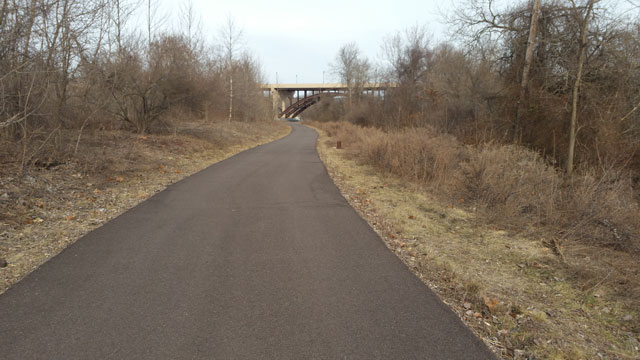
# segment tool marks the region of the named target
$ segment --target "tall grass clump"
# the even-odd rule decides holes
[[[553,168],[544,163],[538,154],[525,148],[512,145],[494,145],[490,144],[479,147],[467,147],[468,158],[461,164],[463,180],[459,189],[462,198],[480,208],[483,215],[494,223],[509,219],[504,223],[514,227],[521,227],[528,224],[535,225],[543,225],[548,222],[549,218],[555,216],[555,200],[559,193],[561,179]]]

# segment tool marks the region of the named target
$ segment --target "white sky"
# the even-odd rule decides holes
[[[440,13],[448,9],[451,0],[365,0],[283,0],[269,1],[251,0],[219,1],[192,0],[194,8],[200,17],[203,35],[207,41],[213,41],[229,15],[244,31],[245,47],[261,62],[266,82],[276,82],[276,71],[279,83],[295,83],[297,78],[297,83],[321,83],[325,72],[325,83],[333,80],[330,74],[329,65],[340,47],[349,42],[356,42],[364,55],[373,62],[377,62],[381,44],[384,37],[414,25],[424,25],[433,35],[435,40],[446,38],[445,30]],[[160,0],[158,12],[167,14],[168,22],[175,30],[179,27],[179,6],[189,0]]]
[[[212,44],[230,15],[243,30],[245,49],[260,61],[266,81],[271,83],[277,80],[281,83],[319,83],[323,81],[328,82],[335,80],[330,73],[329,65],[340,47],[349,42],[356,42],[364,55],[373,63],[380,63],[380,48],[385,37],[413,26],[424,26],[431,34],[434,42],[446,40],[448,35],[443,15],[451,11],[455,4],[459,4],[465,0],[279,0],[272,1],[254,0],[227,0],[221,1],[191,0],[196,13],[200,18],[203,37]],[[152,4],[157,1],[157,14],[166,16],[166,26],[175,30],[180,30],[180,7],[190,0],[151,0]],[[640,9],[640,0],[604,0],[600,6]],[[498,9],[514,2],[514,0],[493,0]],[[146,11],[147,0],[140,0],[143,5],[141,11]],[[144,19],[145,15],[137,18]]]

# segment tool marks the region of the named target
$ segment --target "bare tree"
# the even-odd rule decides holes
[[[201,30],[201,17],[196,14],[196,10],[192,0],[188,0],[183,2],[180,8],[180,15],[181,27],[184,29],[185,35],[191,47],[195,49],[197,45],[197,41],[196,40]]]
[[[458,3],[451,15],[447,18],[447,22],[451,25],[451,32],[454,37],[461,38],[467,46],[480,42],[487,38],[493,39],[497,37],[501,37],[507,32],[518,32],[523,30],[523,26],[517,22],[518,17],[513,17],[513,11],[501,9],[496,9],[493,0],[465,0]]]
[[[532,10],[527,46],[522,74],[519,97],[518,98],[514,124],[513,139],[514,142],[518,142],[521,130],[520,127],[520,117],[524,100],[528,85],[529,74],[535,45],[538,17],[540,10],[541,0],[534,0]]]
[[[139,5],[138,0],[106,0],[110,2],[112,20],[109,21],[114,23],[113,24],[115,35],[115,41],[118,54],[123,50],[123,32],[127,22],[132,15],[137,9]]]
[[[147,47],[150,48],[153,40],[153,34],[165,24],[167,20],[167,15],[159,13],[160,8],[160,4],[158,0],[147,0],[146,18],[147,22]]]
[[[338,77],[341,81],[347,85],[348,91],[349,107],[353,106],[354,100],[358,101],[362,87],[370,79],[371,66],[366,58],[363,58],[358,47],[355,43],[351,42],[342,46],[339,50],[333,62],[330,67],[334,75]]]
[[[412,122],[421,124],[424,120],[425,109],[420,98],[429,88],[428,71],[432,61],[433,52],[430,46],[430,37],[425,27],[414,26],[385,39],[382,45],[382,50],[386,60],[388,80],[397,84],[396,88],[389,92],[389,102],[392,106],[393,110],[390,115],[397,128]]]
[[[572,90],[571,114],[570,123],[569,138],[568,155],[566,167],[566,171],[568,176],[572,175],[574,167],[574,159],[576,136],[576,129],[578,105],[578,99],[582,77],[583,68],[586,54],[586,49],[588,45],[587,38],[587,31],[590,17],[596,0],[588,0],[583,16],[580,15],[580,11],[574,0],[571,0],[576,20],[579,21],[580,29],[580,35],[576,74],[574,84]]]
[[[71,130],[78,130],[70,156],[77,154],[84,129],[121,128],[142,132],[154,131],[157,123],[167,124],[168,110],[184,111],[194,115],[229,107],[229,119],[236,114],[246,120],[257,119],[263,111],[259,87],[261,75],[259,66],[251,56],[240,53],[242,33],[229,18],[223,38],[224,58],[219,51],[204,52],[199,33],[198,18],[191,2],[182,9],[187,33],[160,33],[164,18],[157,15],[158,0],[11,0],[0,1],[0,109],[0,160],[14,159],[20,170],[42,157],[50,157],[46,144],[64,149],[63,136]],[[128,21],[137,10],[147,18],[144,31],[137,31],[128,27]],[[234,100],[240,104],[241,110],[234,109]],[[229,104],[223,94],[229,90]]]
[[[239,28],[234,19],[230,16],[228,16],[225,24],[219,31],[219,37],[224,53],[225,65],[229,80],[229,106],[228,121],[232,121],[234,111],[233,106],[234,94],[233,90],[234,68],[234,63],[243,46],[243,30]]]

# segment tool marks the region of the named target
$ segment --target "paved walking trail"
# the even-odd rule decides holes
[[[315,149],[316,132],[301,125],[293,125],[293,132],[285,138],[236,155],[175,184],[87,235],[0,296],[0,359],[476,359],[493,358],[490,352],[427,287],[414,277],[342,197],[328,175]]]

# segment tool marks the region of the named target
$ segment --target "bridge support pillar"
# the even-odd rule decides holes
[[[273,110],[274,112],[274,116],[276,119],[279,118],[281,113],[289,106],[295,101],[293,101],[294,91],[280,90],[271,87],[270,93],[271,92]]]
[[[275,118],[279,118],[281,113],[289,106],[294,103],[294,91],[272,89],[271,90]]]
[[[270,91],[271,96],[272,100],[272,107],[274,116],[274,120],[278,118],[280,113],[280,101],[281,101],[278,90],[274,89],[276,88],[271,88]]]

